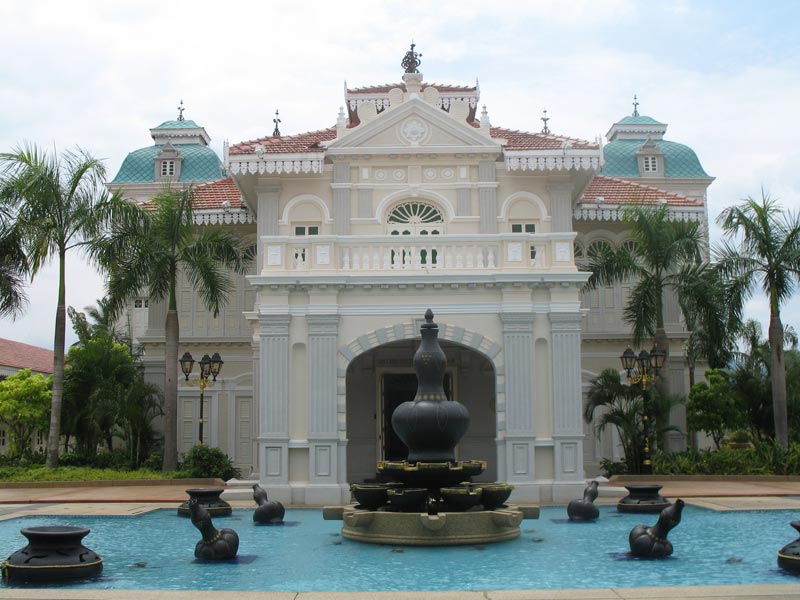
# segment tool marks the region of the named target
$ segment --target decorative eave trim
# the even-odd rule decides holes
[[[374,103],[377,109],[388,109],[391,105],[388,92],[356,93],[349,92],[347,95],[347,100],[350,110],[355,110],[361,105],[368,102]],[[475,108],[479,101],[479,89],[473,90],[466,90],[458,92],[439,92],[440,96],[436,104],[437,108],[448,109],[452,102],[460,100],[469,103],[470,107]],[[436,87],[429,85],[425,87]]]
[[[193,223],[198,225],[247,224],[255,222],[255,217],[249,210],[241,209],[214,209],[210,210],[202,210],[193,212]]]
[[[261,174],[322,173],[324,168],[324,153],[294,153],[292,154],[265,154],[260,158],[255,155],[235,155],[230,157],[229,170],[233,175],[244,174]]]
[[[510,171],[521,170],[541,171],[566,170],[590,170],[595,171],[602,166],[602,155],[599,149],[585,150],[574,150],[567,148],[556,150],[544,150],[508,151],[504,152],[506,169]]]
[[[573,212],[574,219],[584,221],[622,221],[622,213],[626,208],[630,208],[634,204],[626,205],[603,206],[599,205],[595,206],[592,205],[576,207]],[[706,214],[705,207],[674,207],[670,206],[668,213],[668,217],[670,221],[704,222]]]

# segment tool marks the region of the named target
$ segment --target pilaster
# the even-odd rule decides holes
[[[259,413],[260,417],[258,442],[259,448],[259,479],[280,497],[290,501],[288,467],[289,424],[288,420],[289,380],[289,325],[291,317],[287,315],[259,315],[260,343],[259,368]]]
[[[535,473],[534,394],[533,376],[534,364],[533,324],[535,316],[531,313],[500,313],[503,328],[505,379],[505,406],[506,418],[504,455],[505,459],[506,479],[519,488],[515,492],[515,500],[520,501],[538,500],[533,489],[527,490],[518,484],[533,484]]]
[[[281,186],[261,186],[256,188],[257,202],[257,234],[259,241],[262,236],[273,236],[278,234],[278,222],[280,218],[280,202]],[[259,251],[257,254],[257,272],[260,273],[263,267],[263,252]]]
[[[308,329],[309,371],[309,408],[308,412],[309,450],[309,483],[305,493],[305,499],[307,504],[321,504],[341,501],[341,490],[338,484],[338,469],[346,467],[339,464],[337,420],[337,364],[338,314],[313,314],[306,317]]]
[[[563,501],[581,494],[584,484],[582,406],[580,348],[581,321],[582,317],[578,311],[573,313],[550,313],[551,331],[551,355],[553,390],[553,427],[555,480],[553,488],[553,501]]]
[[[350,163],[335,163],[333,166],[333,222],[334,234],[339,235],[349,235],[350,231],[351,209],[351,190],[349,185],[343,186],[339,184],[351,184]]]
[[[574,186],[571,184],[551,184],[547,188],[550,195],[552,220],[551,221],[551,227],[553,232],[569,232],[573,231],[572,222],[572,197]]]
[[[479,181],[478,185],[479,197],[479,217],[480,233],[489,234],[497,232],[497,189],[496,166],[494,161],[481,161],[479,164]]]

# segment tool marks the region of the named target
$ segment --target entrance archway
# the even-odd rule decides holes
[[[375,465],[378,460],[402,460],[407,454],[407,450],[391,428],[391,412],[402,402],[413,399],[416,389],[416,376],[413,365],[413,358],[420,341],[411,339],[383,344],[363,353],[351,361],[346,372],[347,482],[360,482],[373,479],[376,475]],[[477,480],[494,481],[497,477],[495,369],[491,361],[479,352],[459,344],[442,340],[440,343],[447,356],[448,367],[445,378],[445,391],[449,398],[458,400],[468,408],[471,417],[469,430],[456,449],[457,459],[485,459],[489,465],[486,472]]]

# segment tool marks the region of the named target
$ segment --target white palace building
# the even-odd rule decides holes
[[[205,441],[229,454],[247,477],[257,478],[275,500],[316,505],[349,500],[349,483],[375,478],[377,460],[404,458],[406,449],[391,430],[390,417],[397,404],[413,398],[416,382],[412,362],[425,309],[432,308],[448,360],[445,389],[471,411],[471,427],[457,448],[459,459],[486,459],[490,466],[481,479],[511,482],[515,501],[563,501],[578,496],[603,457],[619,457],[611,431],[600,437],[583,419],[583,394],[590,379],[605,367],[617,367],[631,334],[621,317],[627,285],[583,292],[588,273],[580,269],[591,244],[624,244],[629,239],[619,211],[626,204],[668,204],[675,218],[706,221],[706,191],[711,182],[690,147],[663,139],[668,126],[635,111],[611,126],[605,145],[550,133],[545,118],[543,132],[528,133],[491,125],[477,86],[426,84],[413,57],[399,84],[347,89],[335,127],[296,135],[274,134],[225,147],[222,161],[209,147],[206,129],[181,116],[151,129],[153,144],[130,153],[109,187],[137,201],[147,201],[167,183],[195,187],[197,227],[221,224],[258,243],[258,260],[217,318],[211,316],[186,284],[179,295],[181,353],[220,353],[226,363],[215,386],[205,390]],[[148,378],[163,383],[165,307],[141,297],[131,304],[127,324],[144,349]],[[686,391],[688,378],[681,348],[686,335],[675,303],[668,303],[669,377],[672,390]],[[198,443],[199,391],[189,386],[179,388],[179,451]],[[678,449],[684,442],[677,434],[669,442]]]

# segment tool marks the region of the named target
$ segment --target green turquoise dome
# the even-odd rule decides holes
[[[217,180],[223,177],[221,161],[212,149],[200,144],[186,144],[172,143],[173,147],[180,152],[183,159],[178,182],[196,182]],[[139,183],[155,183],[155,161],[157,154],[164,146],[160,145],[154,145],[130,152],[123,162],[118,173],[111,183],[116,184]],[[158,128],[175,128],[174,124],[189,123],[191,128],[198,128],[192,121],[167,121]]]
[[[192,120],[170,120],[164,122],[153,129],[197,129],[200,127]]]
[[[607,144],[603,148],[605,163],[599,173],[605,176],[625,178],[640,178],[636,151],[645,143],[646,139],[618,139]],[[686,145],[674,142],[662,140],[653,140],[654,144],[663,152],[665,173],[666,178],[706,178],[710,177],[704,170],[695,152]],[[657,124],[649,117],[627,117],[619,123],[624,124]],[[625,123],[625,120],[649,119],[648,123]]]

